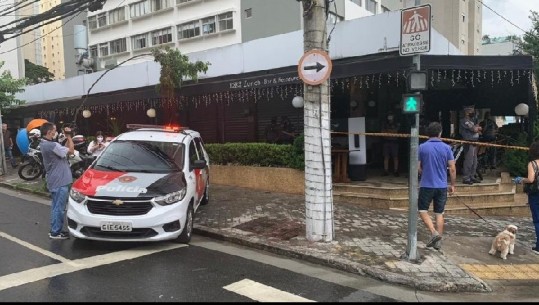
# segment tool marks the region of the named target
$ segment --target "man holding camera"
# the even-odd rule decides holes
[[[66,137],[66,141],[64,146],[53,140],[57,137],[57,132],[55,124],[46,121],[41,127],[41,132],[43,139],[40,145],[46,176],[47,187],[51,195],[52,200],[51,209],[51,229],[49,233],[49,238],[54,239],[69,239],[69,233],[62,231],[64,224],[64,216],[69,193],[70,186],[73,180],[68,161],[68,157],[74,153],[74,144],[72,138],[72,132],[69,127],[65,127],[63,131]]]

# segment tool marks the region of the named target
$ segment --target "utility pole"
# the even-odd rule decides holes
[[[322,241],[327,242],[332,241],[334,235],[333,214],[332,176],[331,155],[330,110],[329,79],[318,85],[304,84],[304,136],[305,170],[306,238],[310,241]],[[321,50],[328,52],[326,20],[326,10],[327,0],[301,0],[303,9],[304,35],[304,51]]]

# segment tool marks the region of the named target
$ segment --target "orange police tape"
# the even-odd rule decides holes
[[[453,143],[472,144],[476,146],[494,147],[511,149],[522,150],[529,150],[529,147],[514,146],[508,145],[494,144],[486,142],[457,140],[449,138],[441,138],[442,141],[447,142]],[[397,137],[408,138],[412,136],[410,134],[392,133],[358,133],[336,132],[331,132],[332,134],[349,135],[360,135],[380,137]],[[428,139],[429,137],[420,135],[419,138],[424,139]]]

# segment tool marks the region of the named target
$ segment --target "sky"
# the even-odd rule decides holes
[[[531,10],[539,12],[539,0],[481,0],[486,6],[483,6],[483,18],[482,31],[483,35],[488,35],[492,38],[502,36],[515,35],[520,36],[525,33],[520,28],[527,31],[531,28],[531,22],[529,18]],[[497,15],[487,8],[486,5],[519,27],[517,28],[507,21]]]

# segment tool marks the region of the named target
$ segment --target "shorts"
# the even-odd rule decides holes
[[[383,146],[383,156],[389,158],[397,158],[398,156],[399,146],[398,142],[385,142]]]
[[[418,204],[418,208],[419,212],[424,212],[428,211],[431,202],[433,202],[433,209],[434,213],[439,214],[443,214],[445,209],[445,205],[447,201],[447,188],[432,188],[420,187],[419,192]]]

